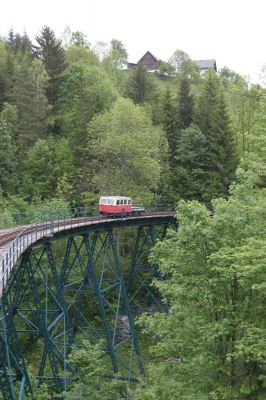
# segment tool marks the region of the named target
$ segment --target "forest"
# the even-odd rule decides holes
[[[127,398],[134,400],[253,400],[266,398],[266,163],[266,90],[259,85],[252,85],[242,76],[226,67],[217,72],[210,70],[201,76],[198,66],[183,50],[177,49],[168,61],[159,61],[157,73],[149,73],[141,63],[136,70],[126,70],[127,50],[118,38],[92,47],[84,33],[67,31],[63,40],[56,37],[52,29],[45,25],[32,41],[26,33],[22,35],[11,30],[0,41],[0,228],[22,222],[36,221],[36,215],[50,215],[51,210],[68,209],[71,213],[77,207],[85,207],[95,212],[100,195],[118,195],[131,196],[135,203],[146,207],[171,204],[175,207],[178,230],[169,230],[165,239],[156,245],[150,257],[168,279],[152,282],[168,308],[168,313],[142,314],[137,323],[144,337],[155,333],[161,339],[149,346],[145,376],[135,386],[128,389]],[[63,398],[122,399],[120,384],[117,380],[104,382],[94,376],[101,373],[100,348],[93,348],[88,344],[87,351],[78,350],[70,355],[80,369],[80,380]],[[51,399],[45,387],[36,388],[36,399]]]

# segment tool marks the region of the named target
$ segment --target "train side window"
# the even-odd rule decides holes
[[[117,205],[120,205],[120,200],[117,200]]]
[[[129,199],[128,202],[129,206],[131,203],[131,199]]]

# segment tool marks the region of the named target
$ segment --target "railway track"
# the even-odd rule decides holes
[[[0,233],[0,248],[5,247],[5,245],[11,242],[16,239],[17,236],[22,232],[24,228],[22,227],[18,227],[16,228],[5,230],[1,230]]]
[[[69,226],[73,228],[82,224],[97,222],[105,221],[113,218],[109,216],[94,216],[92,217],[69,218],[65,219],[56,221],[49,221],[43,222],[39,224],[34,224],[20,226],[12,228],[4,229],[0,229],[0,248],[5,246],[9,243],[16,239],[16,237],[24,231],[24,235],[30,234],[34,232],[39,232],[51,228],[55,229],[59,228],[63,226],[69,227]],[[165,215],[169,215],[169,212],[146,212],[138,216],[125,216],[121,217],[126,219],[133,218],[137,218],[153,216]],[[121,218],[120,216],[117,218]]]

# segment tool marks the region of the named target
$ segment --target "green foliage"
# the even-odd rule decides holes
[[[200,97],[197,111],[195,121],[206,138],[207,142],[207,150],[205,156],[205,162],[206,178],[209,183],[208,193],[206,194],[206,198],[210,199],[217,196],[224,196],[228,193],[228,189],[234,178],[237,164],[236,144],[231,125],[223,92],[218,78],[214,72],[210,71],[205,76],[203,89]]]
[[[7,101],[7,92],[9,84],[8,79],[8,61],[7,63],[8,54],[6,49],[6,45],[4,41],[0,39],[0,111],[5,101]]]
[[[128,85],[127,94],[128,92],[128,97],[132,99],[136,104],[140,104],[148,102],[152,99],[154,91],[154,87],[151,76],[149,74],[146,68],[143,64],[139,64],[129,80]]]
[[[188,128],[191,124],[193,120],[193,116],[194,106],[195,101],[194,97],[191,93],[191,88],[189,79],[184,75],[181,79],[180,82],[178,101],[177,111],[178,117],[178,128],[180,129],[184,129]]]
[[[173,66],[166,62],[162,60],[157,60],[155,67],[157,71],[158,69],[159,74],[168,76],[169,75],[173,74],[175,70]]]
[[[169,149],[169,161],[172,166],[176,150],[176,147],[179,139],[177,125],[177,116],[176,109],[174,105],[174,101],[169,88],[168,87],[164,94],[161,102],[162,106],[162,125],[164,129],[168,141]]]
[[[13,219],[10,211],[8,208],[8,206],[7,201],[3,195],[3,192],[1,186],[0,187],[0,228],[3,228],[7,226],[12,226],[13,224]]]
[[[72,32],[71,37],[70,44],[73,45],[78,46],[82,46],[86,48],[88,48],[90,44],[89,43],[85,34],[79,31],[75,31],[77,32]]]
[[[47,136],[46,135],[48,127],[51,123],[50,114],[50,107],[47,100],[46,92],[48,77],[41,61],[35,59],[32,63],[28,58],[24,58],[14,74],[14,81],[11,98],[14,105],[16,106],[18,115],[18,127],[17,127],[20,145],[23,148],[29,148],[38,138]]]
[[[172,65],[158,61],[159,73],[151,75],[141,64],[135,72],[122,70],[127,60],[127,52],[121,40],[113,39],[110,44],[98,42],[95,51],[89,48],[86,36],[80,31],[70,33],[66,51],[50,27],[44,27],[37,39],[38,47],[34,47],[26,33],[21,35],[10,30],[6,40],[0,39],[0,227],[71,216],[74,207],[83,206],[95,209],[100,194],[123,194],[132,196],[136,204],[157,201],[176,202],[183,198],[209,203],[216,196],[226,197],[231,190],[229,200],[212,201],[212,214],[198,202],[180,203],[178,210],[179,231],[170,233],[166,241],[157,245],[153,263],[158,263],[167,279],[156,283],[169,306],[169,313],[143,319],[149,332],[157,332],[160,342],[151,349],[151,362],[147,369],[147,377],[128,396],[133,399],[224,400],[242,400],[265,399],[265,390],[265,267],[266,109],[265,89],[248,85],[244,78],[227,68],[221,69],[219,78],[213,70],[201,78],[197,66],[184,51],[177,50],[171,60]],[[84,348],[74,349],[71,356],[79,371],[79,380],[64,397],[119,399],[124,391],[119,380],[102,382],[102,347],[85,343]],[[47,386],[34,384],[35,398],[56,397]],[[235,170],[240,157],[243,161],[235,176]],[[229,188],[236,177],[237,183]]]
[[[188,129],[181,130],[178,145],[175,156],[175,163],[172,169],[172,177],[171,181],[172,187],[172,199],[179,200],[180,198],[187,199],[197,199],[201,201],[206,201],[211,194],[209,194],[206,179],[205,163],[206,159],[207,141],[205,137],[197,126],[191,125]]]
[[[39,139],[33,147],[29,151],[25,162],[23,182],[24,193],[32,199],[36,195],[44,199],[54,197],[54,195],[57,191],[69,201],[72,187],[71,182],[73,179],[74,170],[72,156],[67,139],[56,140],[50,136],[47,140]],[[65,185],[67,185],[67,190],[65,189]]]
[[[250,147],[250,137],[257,118],[256,114],[259,109],[258,105],[263,103],[263,94],[262,90],[252,87],[249,89],[246,82],[240,77],[236,77],[229,80],[230,84],[226,81],[228,85],[227,93],[227,97],[229,101],[231,118],[236,139],[238,154],[242,156],[248,151],[252,150]],[[222,76],[222,81],[224,84],[224,76]]]
[[[60,111],[58,119],[65,135],[69,137],[74,156],[74,160],[77,166],[83,166],[84,143],[86,143],[87,131],[87,125],[95,115],[109,108],[116,97],[116,92],[107,76],[100,67],[94,65],[88,66],[83,63],[73,63],[67,69],[64,76],[64,83],[61,88],[60,97]]]
[[[103,350],[103,343],[101,342],[93,346],[89,341],[83,341],[83,347],[75,348],[74,347],[70,355],[70,362],[74,365],[78,372],[79,382],[73,386],[69,392],[64,393],[63,398],[67,400],[70,400],[74,398],[97,400],[97,399],[102,400],[102,399],[111,400],[121,400],[125,398],[123,395],[123,391],[125,391],[125,383],[115,379],[108,379],[103,377],[104,372],[103,359],[105,353]]]
[[[48,99],[51,104],[55,104],[57,98],[61,75],[65,68],[66,67],[64,50],[60,40],[56,39],[54,32],[47,26],[44,26],[41,31],[39,36],[36,37],[36,40],[39,46],[36,48],[38,56],[43,60],[45,67],[47,73],[50,78],[47,93]]]
[[[107,53],[104,57],[102,61],[102,65],[104,69],[107,73],[109,77],[120,94],[124,93],[126,89],[127,80],[127,76],[125,74],[123,69],[127,62],[127,56],[128,58],[127,52],[122,42],[116,39],[112,39],[110,44],[110,48]]]
[[[157,244],[151,261],[158,263],[167,280],[155,283],[170,308],[168,313],[164,315],[158,314],[152,317],[143,318],[147,331],[157,332],[161,340],[151,349],[156,361],[150,367],[141,398],[156,398],[154,393],[164,393],[161,398],[188,399],[261,399],[265,398],[266,355],[265,294],[266,277],[264,268],[266,259],[265,244],[265,211],[266,193],[265,189],[256,188],[256,182],[261,181],[255,164],[249,162],[249,167],[238,169],[239,182],[232,189],[232,195],[226,200],[221,199],[213,201],[213,210],[212,214],[202,205],[194,201],[189,203],[181,202],[177,209],[178,232],[171,231],[164,242]]]
[[[62,198],[56,197],[51,198],[48,200],[43,200],[37,196],[33,198],[30,204],[22,197],[17,195],[12,195],[7,199],[4,198],[0,190],[0,199],[1,203],[0,212],[0,227],[7,227],[32,223],[39,223],[43,221],[48,221],[54,219],[62,219],[71,217],[72,213],[69,203]]]
[[[126,64],[128,56],[127,52],[123,44],[120,40],[116,39],[112,39],[111,42],[111,49],[110,56],[113,60],[114,64],[115,64],[116,68],[121,68]]]
[[[15,137],[17,125],[17,115],[16,108],[7,103],[5,103],[1,113],[0,114],[0,186],[5,194],[14,192],[16,183],[16,150]]]
[[[171,66],[177,75],[177,78],[181,77],[181,78],[185,76],[186,77],[192,79],[197,82],[199,79],[199,68],[197,64],[193,61],[192,61],[187,53],[182,50],[178,49],[177,48],[168,61]]]
[[[182,72],[182,71],[184,67],[190,60],[190,58],[188,54],[182,50],[178,49],[172,54],[172,55],[169,60],[169,63],[174,69],[177,73]]]
[[[66,60],[69,66],[75,63],[83,64],[85,66],[83,67],[90,66],[99,66],[100,62],[96,54],[90,49],[80,45],[76,45],[69,47],[66,52]]]
[[[161,161],[166,153],[167,149],[166,141],[163,132],[158,128],[153,126],[150,118],[141,107],[133,105],[129,100],[119,99],[111,110],[95,118],[88,127],[89,137],[88,160],[94,153],[96,156],[92,179],[96,186],[98,191],[103,194],[109,194],[131,195],[135,200],[144,199],[149,200],[158,187],[161,171]]]
[[[24,32],[22,36],[20,33],[16,33],[11,29],[8,34],[7,43],[9,49],[12,53],[17,54],[32,56],[32,48],[33,46],[26,32]]]

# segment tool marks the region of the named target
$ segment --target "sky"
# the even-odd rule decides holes
[[[87,37],[89,42],[93,45],[98,41],[109,42],[113,38],[121,40],[128,52],[128,61],[137,62],[142,56],[148,50],[158,58],[167,61],[176,49],[180,49],[186,52],[193,60],[206,59],[216,59],[218,69],[226,66],[238,73],[247,77],[254,83],[259,82],[261,68],[266,62],[265,40],[266,26],[265,20],[266,10],[266,0],[114,0],[1,0],[0,5],[0,36],[6,36],[11,27],[16,33],[26,31],[32,40],[39,33],[42,26],[47,25],[55,31],[57,37],[61,38],[67,25],[72,31],[82,31]]]

